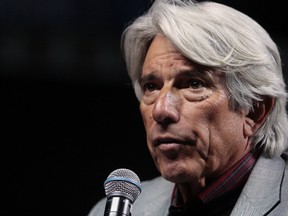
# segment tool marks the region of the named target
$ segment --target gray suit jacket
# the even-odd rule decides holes
[[[278,157],[273,159],[269,159],[261,156],[257,162],[232,211],[231,216],[262,216],[266,215],[273,216],[288,216],[288,168],[287,164],[288,158],[288,154],[283,154],[282,157]],[[165,216],[168,214],[168,210],[170,203],[172,191],[174,184],[165,180],[161,177],[158,177],[152,180],[142,182],[142,192],[132,206],[132,216]],[[106,198],[103,198],[92,208],[88,216],[103,216],[106,202]]]

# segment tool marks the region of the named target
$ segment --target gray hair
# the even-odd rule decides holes
[[[123,32],[121,44],[124,58],[126,63],[128,73],[132,81],[135,93],[138,99],[141,100],[142,94],[139,81],[146,53],[153,38],[158,34],[163,35],[171,41],[179,51],[190,60],[201,65],[216,69],[226,73],[225,78],[232,108],[243,108],[249,111],[253,109],[253,102],[262,100],[263,96],[267,96],[275,98],[275,106],[264,123],[253,137],[254,143],[261,143],[265,152],[269,157],[273,157],[282,153],[287,148],[288,126],[286,107],[287,92],[282,72],[281,60],[278,49],[276,45],[265,30],[256,22],[246,15],[228,6],[213,2],[198,2],[191,0],[155,0],[148,11],[130,23]]]

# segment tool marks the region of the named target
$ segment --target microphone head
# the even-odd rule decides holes
[[[123,196],[131,200],[132,204],[138,197],[138,196],[141,192],[141,185],[139,177],[132,171],[128,169],[124,168],[119,168],[121,169],[114,170],[107,178],[104,183],[105,193],[107,197],[108,198],[112,196]]]

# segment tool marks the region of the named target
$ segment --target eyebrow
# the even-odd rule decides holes
[[[156,74],[156,71],[154,71],[148,74],[149,75],[142,76],[140,77],[139,82],[140,84],[144,82],[146,83],[147,82],[153,80],[158,76],[154,75]]]
[[[183,68],[176,71],[174,72],[177,73],[177,77],[191,77],[199,75],[197,76],[210,77],[211,79],[212,74],[210,70],[202,70],[198,68],[189,69],[185,68],[184,70]],[[157,77],[157,71],[153,71],[148,74],[140,77],[139,81],[140,83],[147,82],[153,80]]]

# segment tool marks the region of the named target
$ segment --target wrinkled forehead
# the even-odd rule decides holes
[[[175,70],[180,71],[188,71],[197,74],[206,74],[212,77],[214,77],[212,76],[224,78],[224,73],[219,71],[217,68],[213,68],[198,64],[198,63],[194,62],[183,55],[181,53],[165,36],[161,35],[156,35],[152,41],[149,47],[145,57],[143,66],[142,71],[142,76],[144,71],[146,71],[146,69],[154,71],[154,68],[150,66],[153,65],[155,57],[156,58],[167,57],[167,55],[172,55],[171,60],[176,60],[181,62],[180,67],[175,69]]]
[[[156,35],[150,44],[150,46],[149,46],[146,54],[145,61],[148,61],[152,58],[150,57],[161,55],[161,54],[170,52],[173,53],[178,52],[178,51],[174,45],[165,37],[161,35]]]

